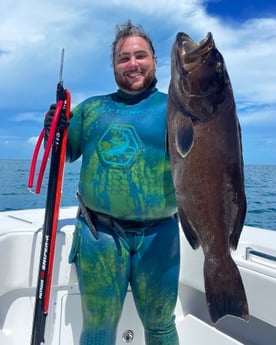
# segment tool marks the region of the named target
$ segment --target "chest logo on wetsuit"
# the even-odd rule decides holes
[[[103,163],[115,167],[120,167],[125,168],[130,166],[135,160],[141,151],[141,142],[135,130],[132,126],[124,125],[110,125],[105,131],[98,141],[97,146],[97,151],[100,158]]]

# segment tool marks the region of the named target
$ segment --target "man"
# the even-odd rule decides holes
[[[177,296],[179,269],[179,232],[176,211],[175,193],[172,181],[169,158],[166,153],[166,116],[167,96],[156,89],[155,69],[157,63],[153,46],[150,39],[140,26],[134,26],[129,20],[126,25],[118,26],[112,49],[112,60],[115,78],[119,88],[116,93],[88,98],[77,106],[70,121],[67,151],[67,160],[72,162],[82,156],[79,186],[79,198],[82,206],[76,227],[69,261],[76,265],[81,295],[83,316],[83,328],[80,341],[80,345],[115,345],[117,328],[128,286],[130,284],[137,310],[145,330],[145,340],[147,345],[178,345],[178,339],[174,319],[174,312]]]

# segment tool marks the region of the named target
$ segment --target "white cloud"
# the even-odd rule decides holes
[[[38,138],[38,136],[34,136],[29,138],[28,138],[26,142],[28,143],[26,144],[29,144],[33,146],[35,146],[37,142]]]
[[[62,0],[58,2],[50,1],[46,2],[28,1],[28,11],[26,11],[27,0],[17,1],[12,13],[9,6],[2,5],[2,20],[0,30],[0,41],[4,51],[11,52],[0,59],[0,68],[6,82],[1,91],[5,94],[6,90],[15,87],[16,82],[22,88],[24,84],[38,85],[32,91],[38,95],[40,84],[53,83],[58,78],[60,50],[65,47],[64,79],[73,84],[82,84],[82,91],[79,85],[76,91],[84,94],[88,79],[80,83],[78,79],[92,76],[90,90],[101,89],[97,86],[99,75],[104,68],[102,57],[109,58],[111,42],[114,34],[114,25],[133,16],[135,22],[141,21],[147,31],[147,25],[155,37],[155,31],[162,34],[162,25],[171,29],[166,34],[165,50],[163,50],[163,41],[157,42],[157,49],[169,58],[171,45],[177,31],[186,31],[196,40],[202,39],[208,31],[212,31],[218,47],[224,55],[237,97],[246,98],[261,97],[268,101],[275,99],[276,95],[272,90],[270,80],[275,80],[276,64],[271,57],[275,55],[276,39],[273,35],[276,31],[276,21],[272,19],[260,19],[250,21],[239,27],[235,27],[216,18],[207,15],[201,1],[152,1],[126,2],[121,0],[103,1],[99,4],[93,4],[89,1],[69,2]],[[110,78],[105,85],[111,84],[112,74],[109,68],[103,73]],[[166,84],[169,78],[167,65],[165,69],[167,75]],[[7,97],[7,103],[11,100]]]
[[[276,104],[272,105],[268,105],[264,104],[257,107],[256,106],[255,104],[247,104],[247,105],[240,108],[240,111],[241,115],[239,116],[240,120],[242,126],[258,126],[259,128],[266,127],[271,128],[271,126],[275,126],[276,124]]]

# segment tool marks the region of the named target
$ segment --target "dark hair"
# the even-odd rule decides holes
[[[146,40],[151,51],[154,57],[155,55],[155,51],[153,46],[152,41],[148,34],[147,35],[141,25],[136,26],[132,24],[131,20],[128,20],[126,24],[118,25],[116,27],[116,31],[115,38],[112,44],[112,64],[114,64],[116,46],[121,39],[124,39],[131,36],[139,36]]]

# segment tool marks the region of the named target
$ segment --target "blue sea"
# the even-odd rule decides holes
[[[248,209],[245,224],[251,226],[274,230],[276,231],[276,165],[245,165],[245,183],[247,198]],[[48,174],[47,166],[40,194],[35,194],[30,192],[27,187],[31,160],[0,160],[0,211],[36,208],[45,208]],[[72,164],[66,164],[62,195],[61,206],[68,206],[77,205],[77,201],[75,195],[77,189],[80,165],[80,160]],[[38,162],[37,171],[41,165]]]

